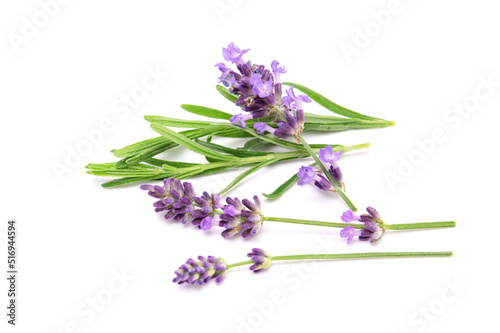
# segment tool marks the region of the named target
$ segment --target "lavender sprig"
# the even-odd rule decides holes
[[[363,259],[386,258],[406,258],[439,257],[451,257],[453,253],[451,251],[437,252],[383,252],[361,253],[331,254],[312,254],[298,255],[272,256],[264,250],[258,248],[254,248],[247,255],[251,260],[239,262],[233,264],[227,265],[223,259],[211,256],[207,258],[199,256],[197,261],[190,259],[175,272],[176,277],[172,280],[175,283],[181,284],[185,283],[202,285],[214,279],[218,283],[222,282],[227,275],[229,269],[246,265],[251,265],[249,269],[256,273],[268,269],[273,261],[308,260],[324,260],[347,259]]]
[[[243,239],[255,236],[262,228],[264,222],[281,222],[297,224],[342,228],[340,234],[342,238],[346,238],[349,244],[355,236],[360,240],[374,242],[380,239],[385,230],[403,230],[452,227],[456,225],[454,221],[395,224],[386,224],[374,208],[367,207],[368,214],[355,215],[351,209],[343,213],[341,219],[348,223],[330,222],[264,216],[262,212],[262,204],[258,196],[254,196],[253,200],[226,197],[226,205],[222,204],[217,193],[209,194],[205,191],[200,198],[196,194],[190,182],[182,182],[173,178],[166,178],[163,186],[151,185],[142,185],[140,189],[147,190],[149,195],[158,200],[153,204],[156,212],[167,211],[164,218],[185,223],[190,223],[202,230],[208,230],[214,227],[220,227],[224,229],[221,234],[225,239],[240,234]],[[350,222],[362,222],[360,223],[349,223]]]

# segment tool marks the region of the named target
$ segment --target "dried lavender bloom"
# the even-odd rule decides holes
[[[156,212],[167,211],[164,216],[167,220],[171,219],[175,221],[179,221],[184,224],[189,222],[203,230],[207,230],[219,223],[215,218],[215,210],[222,208],[218,194],[214,194],[210,195],[205,191],[201,197],[197,197],[190,182],[182,182],[173,178],[165,178],[162,186],[154,185],[141,185],[140,189],[148,191],[149,196],[160,199],[153,204]]]
[[[232,237],[241,231],[241,238],[248,238],[253,236],[259,232],[263,223],[263,217],[261,213],[261,202],[256,194],[253,198],[253,202],[247,199],[241,201],[237,198],[226,198],[227,205],[223,208],[223,214],[219,215],[220,221],[218,225],[226,229],[222,233],[222,237]]]
[[[341,217],[342,221],[347,222],[353,222],[358,221],[364,223],[365,229],[357,230],[352,226],[349,226],[342,229],[340,233],[341,237],[347,239],[347,245],[351,242],[354,237],[358,237],[359,240],[364,241],[369,241],[372,243],[380,239],[385,231],[385,225],[379,213],[373,207],[369,207],[365,210],[367,210],[368,214],[355,215],[351,210],[344,212]]]
[[[173,280],[174,283],[182,284],[184,283],[197,284],[201,285],[206,283],[212,279],[215,279],[216,283],[222,282],[226,276],[228,270],[226,262],[222,258],[218,258],[213,256],[209,256],[206,258],[202,256],[197,256],[198,261],[193,259],[189,259],[174,272],[176,276]]]
[[[257,248],[253,248],[251,252],[247,254],[248,258],[249,256],[254,263],[250,267],[250,268],[253,272],[257,273],[266,269],[271,265],[272,259],[271,255],[267,252],[261,249]]]

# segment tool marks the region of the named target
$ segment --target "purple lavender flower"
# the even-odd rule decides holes
[[[280,74],[283,74],[287,72],[284,66],[279,66],[279,62],[275,60],[271,62],[271,68],[275,76],[275,81],[276,83],[280,83],[281,82],[280,78]]]
[[[320,171],[311,166],[301,166],[297,175],[299,178],[298,185],[301,185],[313,182],[313,184],[322,190],[329,191],[335,191],[334,187],[328,179],[321,174],[318,174]]]
[[[312,101],[307,95],[300,95],[296,96],[293,89],[295,87],[291,86],[290,88],[286,90],[287,96],[283,97],[283,105],[284,105],[290,109],[298,109],[296,110],[302,109],[302,102],[309,103]]]
[[[242,55],[248,52],[250,50],[248,49],[244,50],[240,50],[237,46],[235,46],[233,42],[230,42],[227,48],[223,48],[223,56],[226,61],[231,61],[233,64],[242,62]]]
[[[251,252],[246,255],[251,258],[251,259],[254,263],[248,268],[251,270],[256,273],[260,272],[266,269],[271,265],[272,259],[271,255],[267,252],[261,249],[257,248],[253,248]]]
[[[209,256],[206,258],[202,256],[197,256],[198,261],[193,259],[189,259],[174,272],[176,276],[173,280],[174,283],[182,284],[185,283],[202,285],[213,279],[218,283],[222,282],[227,275],[228,270],[226,262],[222,258],[218,258],[213,256]]]
[[[347,238],[347,244],[349,244],[352,240],[355,237],[359,237],[361,234],[361,230],[357,230],[352,226],[347,226],[340,231],[340,234],[341,238]]]
[[[237,198],[226,198],[227,205],[223,208],[223,214],[219,215],[220,221],[218,225],[226,229],[222,232],[222,236],[226,238],[234,236],[241,231],[241,238],[248,238],[253,236],[259,232],[263,223],[263,217],[261,213],[261,203],[258,197],[254,195],[253,202],[247,199],[241,201]]]
[[[191,224],[198,226],[203,230],[209,230],[213,226],[218,225],[218,220],[214,218],[215,210],[222,208],[224,206],[220,203],[220,199],[218,194],[214,193],[211,195],[205,191],[201,197],[193,197],[194,202],[198,205],[199,208],[194,210],[192,214],[193,219]]]
[[[333,148],[331,146],[327,146],[324,148],[319,150],[319,158],[323,163],[330,173],[335,181],[342,187],[344,186],[343,177],[342,173],[339,166],[335,163],[339,160],[341,155],[342,155],[343,151],[333,152]]]
[[[201,197],[197,197],[190,182],[182,182],[173,178],[166,178],[163,183],[163,187],[155,185],[141,185],[141,190],[147,190],[149,195],[159,200],[153,204],[156,212],[167,211],[164,216],[167,220],[171,219],[180,222],[184,224],[189,222],[201,229],[206,230],[210,229],[212,225],[217,225],[217,221],[215,218],[215,210],[222,208],[218,194],[214,194],[210,195],[205,191]]]
[[[276,129],[263,122],[259,122],[254,124],[254,128],[257,132],[259,134],[263,135],[266,131],[272,134],[274,134],[274,133]]]
[[[249,61],[245,63],[241,56],[249,50],[241,50],[232,43],[230,43],[227,48],[223,48],[223,55],[225,59],[235,64],[239,73],[234,72],[221,62],[215,65],[223,73],[219,78],[219,82],[223,83],[229,90],[233,94],[239,97],[236,101],[235,104],[251,114],[251,118],[260,118],[268,115],[275,111],[277,105],[277,101],[281,101],[281,84],[276,81],[272,73],[262,65],[253,64]],[[283,73],[284,67],[275,67],[276,73]]]
[[[351,210],[349,210],[343,213],[341,219],[345,222],[351,222],[358,221],[364,223],[364,229],[359,230],[355,230],[353,226],[348,226],[342,229],[340,233],[342,238],[347,238],[348,245],[356,235],[360,241],[369,241],[372,243],[380,239],[385,231],[385,226],[384,222],[377,211],[373,207],[369,207],[365,210],[367,210],[368,214],[355,215]]]
[[[360,221],[360,216],[356,215],[349,209],[343,213],[341,217],[342,221],[347,222]]]
[[[251,119],[253,115],[249,114],[237,114],[239,115],[234,115],[230,118],[230,122],[236,125],[239,123],[241,123],[241,127],[245,129],[246,125],[245,121]]]
[[[257,95],[261,98],[265,98],[269,96],[270,95],[273,88],[273,82],[269,81],[264,82],[259,74],[254,74],[250,80],[250,82],[253,86],[252,91],[255,95]]]

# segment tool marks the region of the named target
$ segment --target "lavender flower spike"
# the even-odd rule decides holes
[[[197,256],[198,261],[193,259],[189,259],[174,272],[176,276],[173,280],[174,283],[182,284],[185,283],[202,285],[213,279],[218,283],[222,282],[227,275],[228,270],[226,262],[222,258],[218,258],[213,256],[209,256],[206,258],[202,256]]]
[[[248,258],[249,256],[254,263],[254,264],[250,266],[250,270],[251,270],[256,273],[260,272],[268,268],[272,262],[272,258],[270,254],[263,250],[258,248],[253,248],[251,252],[247,254]]]
[[[237,198],[226,198],[227,205],[223,208],[223,214],[219,215],[220,221],[218,225],[226,229],[221,233],[224,238],[231,237],[241,232],[241,238],[248,238],[253,236],[259,232],[263,223],[263,217],[261,211],[261,203],[258,197],[254,195],[253,202],[247,199],[241,201]]]
[[[359,230],[355,230],[353,226],[348,226],[342,229],[340,233],[342,238],[347,238],[347,245],[351,242],[353,238],[357,236],[360,241],[369,241],[372,243],[380,239],[385,231],[385,226],[384,222],[378,212],[372,207],[368,207],[367,210],[368,214],[354,215],[352,211],[349,210],[343,213],[341,219],[345,222],[351,222],[358,221],[364,223],[364,229]]]
[[[158,200],[153,204],[156,212],[166,211],[165,219],[170,219],[181,222],[184,224],[189,222],[200,229],[207,230],[213,226],[218,225],[218,218],[215,211],[223,207],[220,201],[219,195],[215,193],[211,195],[205,191],[201,197],[197,197],[192,186],[189,182],[182,182],[173,178],[166,178],[163,183],[163,187],[155,185],[141,185],[140,189],[148,191],[148,194]]]

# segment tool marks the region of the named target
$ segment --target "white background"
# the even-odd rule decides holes
[[[18,326],[6,325],[7,283],[2,277],[1,289],[2,327],[9,327],[9,332],[173,332],[274,332],[278,331],[407,332],[483,331],[497,325],[499,289],[497,264],[498,144],[500,60],[498,7],[491,1],[402,1],[383,28],[372,15],[390,7],[389,1],[272,1],[68,1],[44,23],[39,1],[3,1],[0,7],[1,35],[1,148],[1,267],[6,271],[6,220],[17,219],[19,272]],[[150,114],[195,119],[178,106],[183,103],[200,104],[234,113],[239,111],[214,90],[220,72],[212,65],[223,60],[221,49],[231,41],[243,48],[252,48],[245,58],[268,65],[275,58],[287,67],[284,79],[307,85],[344,106],[363,113],[398,122],[390,128],[306,136],[310,142],[352,144],[371,142],[370,149],[348,154],[340,161],[349,195],[359,208],[375,206],[387,223],[457,220],[456,229],[386,233],[378,245],[356,242],[346,246],[335,229],[268,223],[253,240],[222,239],[216,230],[205,232],[163,220],[152,208],[153,199],[135,185],[112,189],[100,188],[103,179],[85,174],[85,163],[116,161],[109,150],[156,136],[142,116]],[[172,284],[173,271],[188,258],[202,254],[221,256],[229,263],[244,260],[251,247],[261,247],[274,255],[322,252],[417,251],[455,251],[452,258],[368,260],[327,262],[309,265],[276,263],[264,274],[255,275],[244,267],[234,269],[220,286],[212,283],[201,288]],[[346,205],[336,196],[318,192],[313,186],[294,187],[277,201],[263,201],[265,215],[339,221]],[[261,170],[229,193],[244,198],[273,190],[304,162],[296,161]],[[147,67],[169,73],[135,108],[116,113],[122,94],[130,94],[148,74]],[[113,126],[58,178],[53,165],[67,164],[68,152],[87,140],[83,132],[96,130],[106,118]],[[191,179],[197,191],[222,189],[235,173]],[[176,149],[163,157],[174,160],[203,161],[202,157]],[[476,88],[484,97],[462,117],[449,108],[476,101]],[[33,22],[34,15],[43,26],[23,38],[26,20]],[[346,58],[340,45],[358,45],[357,52]],[[372,37],[360,44],[359,30],[369,27]],[[435,130],[444,133],[441,142],[428,144]],[[88,303],[95,297],[106,303],[93,310]],[[403,176],[392,187],[387,180],[387,174]],[[498,83],[489,90],[481,83],[481,77]],[[114,276],[124,271],[130,279],[120,284]],[[306,111],[329,113],[312,104]],[[426,156],[415,142],[427,142]],[[417,164],[403,170],[402,162],[411,160]],[[18,45],[12,42],[14,36],[25,39]],[[241,141],[216,141],[238,146]]]

